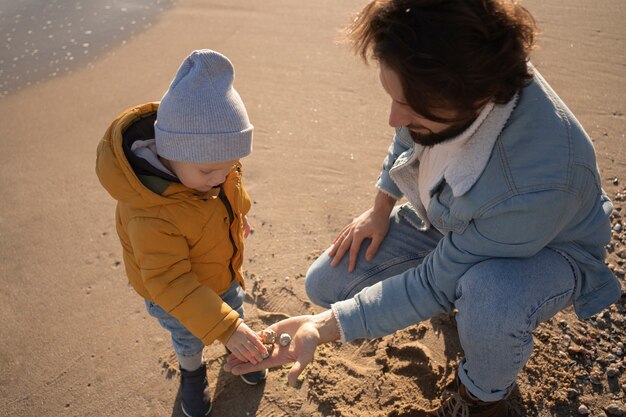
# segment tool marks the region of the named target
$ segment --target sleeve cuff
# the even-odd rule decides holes
[[[335,305],[331,305],[331,310],[332,314],[336,321],[339,329],[340,335],[340,340],[342,343],[346,343],[345,335],[342,324],[339,318],[338,314],[336,310]]]
[[[351,342],[356,339],[367,338],[367,331],[361,318],[360,306],[358,300],[353,298],[347,300],[338,302],[331,305],[331,309],[339,327],[341,343]]]
[[[388,172],[383,170],[380,175],[376,183],[376,187],[381,191],[393,198],[399,201],[404,195],[391,178]]]

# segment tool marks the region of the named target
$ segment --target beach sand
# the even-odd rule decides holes
[[[392,135],[386,121],[389,102],[378,82],[375,66],[365,67],[343,44],[337,44],[338,31],[366,1],[327,1],[310,2],[221,0],[180,0],[148,29],[70,73],[17,91],[0,100],[0,184],[0,280],[0,416],[181,416],[175,360],[167,333],[147,314],[142,300],[127,286],[113,220],[115,203],[100,186],[94,172],[96,144],[113,118],[128,106],[160,99],[184,57],[193,49],[210,48],[226,54],[235,65],[237,86],[256,128],[253,154],[244,160],[247,188],[255,203],[250,217],[255,229],[246,246],[247,323],[259,330],[284,316],[322,311],[307,300],[303,279],[308,267],[342,227],[372,204],[374,183]],[[264,386],[251,387],[221,369],[226,350],[216,343],[206,349],[215,416],[418,416],[437,403],[442,388],[452,379],[460,351],[452,318],[439,317],[381,339],[355,344],[321,346],[299,389],[286,387],[286,368],[273,370]],[[542,32],[533,62],[577,116],[594,141],[605,189],[618,209],[612,223],[623,223],[626,188],[625,106],[626,16],[621,0],[541,2],[528,0],[524,4],[534,13]],[[584,404],[595,417],[610,413],[610,404],[624,404],[625,362],[618,344],[624,342],[624,300],[597,320],[580,322],[569,309],[540,327],[535,337],[536,349],[512,397],[520,416],[572,416]],[[609,259],[624,284],[623,262],[618,255],[626,244],[623,230],[615,234]]]

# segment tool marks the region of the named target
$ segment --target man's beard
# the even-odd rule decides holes
[[[427,133],[421,133],[415,132],[409,129],[410,134],[412,139],[415,143],[425,147],[432,147],[436,145],[450,140],[458,136],[466,130],[472,124],[475,119],[473,118],[468,121],[461,122],[448,127],[442,131],[437,133],[430,131]]]

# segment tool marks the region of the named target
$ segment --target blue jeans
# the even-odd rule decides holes
[[[541,323],[571,304],[579,276],[578,268],[567,256],[547,247],[530,258],[496,258],[477,263],[458,279],[455,306],[458,310],[456,318],[460,341],[465,355],[459,365],[458,375],[460,380],[473,395],[483,401],[494,401],[504,398],[512,389],[517,375],[529,358],[533,347],[532,331]],[[404,208],[396,207],[391,214],[389,231],[373,260],[369,262],[364,259],[367,243],[360,250],[355,270],[351,273],[347,272],[348,254],[335,268],[331,267],[327,250],[309,268],[306,280],[306,291],[312,301],[324,307],[352,297],[364,288],[417,266],[428,253],[433,250],[442,236],[437,230],[419,231],[416,216]]]
[[[194,356],[202,352],[204,346],[203,342],[188,331],[178,320],[152,301],[146,299],[146,305],[148,313],[152,316],[158,319],[161,326],[170,332],[172,341],[173,347],[177,355],[182,356]],[[245,292],[237,282],[233,281],[230,288],[221,296],[222,300],[238,313],[243,320],[244,314],[243,304],[245,297]]]

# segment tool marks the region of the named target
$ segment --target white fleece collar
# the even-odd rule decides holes
[[[444,172],[443,176],[451,188],[455,197],[463,196],[476,182],[482,173],[490,157],[494,145],[517,103],[518,95],[517,93],[509,102],[503,105],[496,105],[492,102],[488,103],[481,111],[475,121],[463,132],[450,141],[465,142],[462,148],[462,152],[458,152],[453,156]],[[425,147],[415,143],[414,152],[418,160]]]
[[[465,132],[461,133],[457,138],[468,135],[469,138],[460,152],[451,159],[443,175],[450,186],[455,197],[461,196],[468,192],[476,182],[484,170],[489,159],[494,145],[517,103],[518,95],[516,94],[509,102],[503,105],[496,105],[492,103],[484,108],[476,119]],[[404,194],[423,223],[418,226],[421,230],[427,230],[431,225],[421,199],[419,191],[419,158],[424,150],[423,146],[415,144],[412,148],[399,156],[388,173],[400,190]],[[403,128],[397,133],[408,136],[407,128]]]

